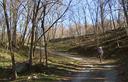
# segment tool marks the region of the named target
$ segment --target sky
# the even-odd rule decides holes
[[[93,24],[92,19],[96,18],[96,13],[95,15],[96,9],[97,4],[95,4],[97,0],[75,0],[71,1],[73,2],[71,7],[67,13],[66,20],[64,21],[64,25],[68,27],[68,24],[73,23],[74,18],[76,22],[81,22],[79,23],[84,24],[84,19],[83,6],[85,8],[86,16],[86,17],[88,24]],[[108,6],[105,6],[105,15],[104,15],[106,19],[108,19],[109,21],[110,17],[110,12]],[[113,2],[117,0],[112,0],[111,2],[112,6],[112,9],[115,10],[116,10],[117,7],[116,2]],[[112,13],[114,17],[115,21],[117,17],[117,11],[113,11]],[[99,20],[100,22],[100,16],[98,16]],[[88,5],[87,3],[88,1]],[[100,12],[100,9],[99,10]]]
[[[65,27],[69,27],[70,24],[74,24],[74,22],[75,22],[79,23],[84,24],[85,21],[84,16],[85,18],[83,10],[84,7],[86,13],[86,17],[88,24],[92,24],[91,16],[92,18],[95,17],[93,18],[97,17],[95,15],[96,8],[95,10],[96,4],[93,3],[98,0],[72,0],[71,6],[70,7],[68,11],[64,17],[64,19],[63,23]],[[70,0],[63,0],[66,5],[69,1]],[[115,14],[118,12],[116,12],[114,13],[113,13],[116,19],[117,14]],[[110,16],[109,15],[105,13],[107,15],[106,17],[108,20]],[[113,9],[114,7],[115,6],[117,6],[113,4]],[[87,3],[88,1],[88,5]],[[0,0],[1,1],[3,0]],[[100,20],[100,17],[99,18]]]

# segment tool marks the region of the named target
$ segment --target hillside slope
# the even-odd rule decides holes
[[[61,38],[53,40],[52,39],[49,43],[49,48],[54,49],[58,51],[62,51],[75,52],[79,54],[81,54],[87,56],[95,56],[97,52],[96,53],[97,45],[99,46],[103,46],[104,51],[107,57],[108,56],[112,56],[112,55],[117,48],[127,47],[128,45],[128,38],[125,28],[119,28],[115,30],[111,30],[104,33],[99,34],[96,36],[93,34],[82,36],[73,37],[69,38],[70,37],[66,38],[62,38],[61,40]]]

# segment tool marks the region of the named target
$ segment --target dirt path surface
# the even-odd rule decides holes
[[[87,57],[75,55],[73,55],[67,52],[63,52],[51,51],[47,51],[51,54],[53,54],[62,56],[76,60],[81,61],[82,64],[90,64],[88,65],[93,64],[108,64],[116,62],[114,61],[116,60],[110,59],[106,59],[102,61],[104,62],[100,63],[100,61],[98,57]]]
[[[83,57],[75,55],[71,55],[70,53],[61,52],[53,51],[48,51],[48,53],[56,55],[60,55],[60,56],[69,58],[80,61],[81,62],[80,65],[81,67],[79,71],[72,73],[67,76],[62,80],[58,81],[59,82],[118,82],[118,71],[116,70],[117,66],[117,65],[110,64],[116,62],[113,60],[108,59],[107,61],[105,58],[101,64],[100,61],[97,57]]]
[[[67,80],[62,80],[58,82],[118,82],[118,78],[116,68],[115,70],[116,66],[114,65],[90,65],[89,67],[89,65],[83,69],[82,70],[75,73],[70,76],[69,76]]]
[[[104,60],[101,64],[98,58],[94,57],[87,58],[78,56],[70,55],[69,53],[55,52],[49,52],[53,54],[59,55],[70,58],[81,61],[81,66],[83,66],[79,71],[72,74],[66,77],[66,79],[64,80],[58,81],[61,82],[118,82],[118,73],[116,69],[118,67],[115,65],[109,64],[114,62],[114,60]]]

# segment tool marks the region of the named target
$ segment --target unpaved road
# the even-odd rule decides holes
[[[59,81],[60,82],[118,82],[118,73],[116,69],[118,67],[115,65],[108,64],[113,62],[113,60],[104,60],[103,63],[100,63],[99,59],[98,59],[95,57],[86,58],[72,55],[68,54],[70,53],[55,52],[50,52],[53,54],[64,56],[70,58],[84,62],[81,64],[83,67],[82,69],[81,67],[81,70],[72,74],[71,75],[66,77],[67,79]]]
[[[83,65],[88,64],[90,65],[95,64],[101,64],[99,58],[95,57],[86,57],[77,55],[73,55],[67,52],[62,52],[52,51],[48,51],[48,53],[56,55],[58,55],[69,58],[83,62]],[[115,62],[115,60],[111,59],[105,60],[107,59],[103,60],[102,64],[107,64]]]
[[[70,79],[64,80],[58,81],[61,82],[118,82],[118,77],[116,69],[115,70],[116,66],[114,65],[89,65],[91,66],[87,65],[88,66],[84,66],[86,67],[78,72],[74,73],[70,76],[68,78]]]
[[[84,67],[82,68],[78,71],[74,73],[69,75],[70,76],[67,76],[65,80],[61,80],[57,82],[118,82],[118,71],[116,70],[117,66],[115,65],[108,64],[111,63],[115,62],[112,60],[104,60],[102,64],[100,62],[98,58],[94,57],[87,58],[78,56],[72,55],[68,53],[65,53],[53,51],[48,51],[49,53],[62,56],[73,59],[78,60],[82,62],[81,65]]]

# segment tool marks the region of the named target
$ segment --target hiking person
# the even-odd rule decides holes
[[[98,55],[100,56],[98,56],[100,59],[101,64],[102,62],[104,52],[102,47],[100,47],[102,46],[98,47],[97,52],[98,50]]]

